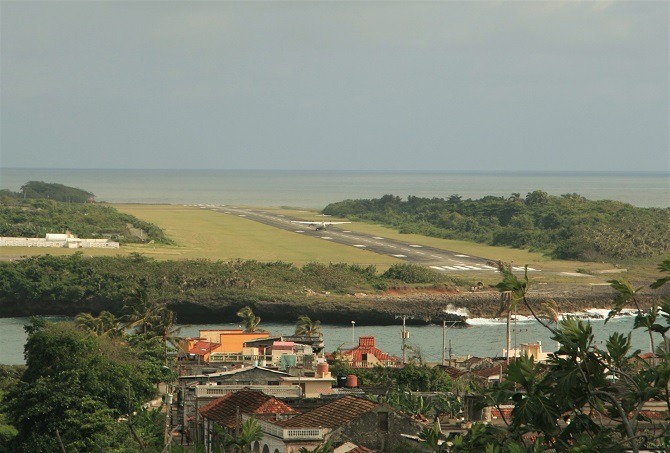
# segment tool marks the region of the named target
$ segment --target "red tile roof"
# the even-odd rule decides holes
[[[299,412],[277,399],[267,395],[259,391],[246,390],[242,390],[234,393],[231,393],[208,404],[198,409],[198,412],[204,417],[214,421],[227,428],[234,429],[235,427],[236,411],[239,406],[239,412],[245,414],[266,416],[280,414],[299,414]]]
[[[494,376],[500,376],[501,372],[504,374],[507,369],[507,362],[503,362],[495,366],[490,367],[481,369],[474,371],[477,376],[488,378]]]
[[[199,340],[189,349],[188,353],[194,355],[204,355],[211,352],[215,349],[221,345],[218,343],[214,343],[207,341]]]
[[[350,359],[354,364],[364,362],[363,356],[364,354],[375,357],[380,362],[395,362],[399,363],[401,361],[396,357],[384,352],[375,346],[375,342],[374,337],[363,337],[359,337],[359,345],[351,349],[341,351],[341,354]]]
[[[368,412],[377,407],[379,403],[362,398],[347,396],[324,405],[318,408],[286,420],[277,422],[276,424],[287,428],[308,428],[321,427],[335,429],[345,424],[360,415]]]
[[[437,365],[436,367],[450,376],[451,378],[456,379],[468,373],[467,372],[467,371],[456,367],[450,366]]]

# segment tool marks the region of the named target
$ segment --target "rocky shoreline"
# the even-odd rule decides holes
[[[224,298],[206,303],[194,301],[172,301],[167,304],[174,310],[180,323],[225,323],[238,322],[237,311],[247,305],[264,320],[275,322],[294,322],[302,314],[326,324],[338,324],[349,325],[352,319],[363,320],[368,325],[397,325],[399,316],[406,316],[407,325],[440,324],[445,321],[452,326],[467,327],[467,318],[494,318],[499,316],[500,302],[500,293],[493,288],[485,288],[478,291],[395,289],[379,294],[358,293],[350,296],[315,294],[293,301],[276,300],[232,300]],[[609,285],[594,285],[555,284],[535,286],[526,297],[537,314],[542,314],[542,303],[551,300],[555,301],[560,313],[584,313],[591,309],[610,309],[616,293]],[[0,317],[15,317],[41,315],[50,316],[73,316],[80,312],[91,312],[95,314],[111,308],[98,304],[23,304],[0,307]],[[667,288],[662,292],[645,289],[639,295],[638,300],[643,308],[647,308],[670,293]],[[531,315],[529,309],[520,302],[515,312],[519,315]]]
[[[438,324],[445,321],[454,326],[467,327],[467,318],[494,318],[498,316],[500,305],[500,293],[494,289],[488,288],[481,291],[470,292],[413,290],[391,291],[381,294],[358,294],[347,297],[316,295],[303,302],[263,301],[248,304],[261,319],[277,322],[293,322],[301,315],[307,315],[314,320],[319,320],[323,323],[349,325],[352,319],[364,319],[367,325],[397,325],[399,316],[406,316],[408,324]],[[616,293],[607,285],[565,285],[540,286],[529,292],[527,298],[538,314],[542,313],[541,304],[550,299],[555,301],[561,313],[585,313],[592,309],[610,309]],[[176,304],[171,306],[177,313],[180,322],[237,322],[234,314],[242,305],[233,303],[214,307],[191,304]],[[648,291],[640,294],[638,300],[644,309],[659,301],[664,293]],[[518,315],[531,315],[530,311],[523,304],[519,304],[517,310]]]

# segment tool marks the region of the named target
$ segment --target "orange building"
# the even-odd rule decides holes
[[[248,341],[266,338],[268,338],[270,334],[266,331],[258,332],[246,332],[241,329],[233,329],[229,330],[199,330],[199,339],[212,343],[216,343],[220,345],[214,352],[229,353],[242,353],[244,350],[244,343]]]

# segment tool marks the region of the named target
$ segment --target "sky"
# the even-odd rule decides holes
[[[188,1],[0,1],[0,166],[7,168],[252,169],[327,170],[550,171],[670,171],[669,121],[669,2],[664,0],[600,1]]]

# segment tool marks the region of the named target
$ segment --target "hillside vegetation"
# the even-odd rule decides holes
[[[19,192],[13,192],[6,190],[0,191],[0,197],[20,198],[29,199],[47,199],[71,203],[85,203],[92,202],[94,198],[94,194],[82,189],[71,187],[56,183],[47,183],[40,181],[29,181],[21,187]]]
[[[347,200],[330,204],[323,210],[325,214],[378,223],[398,229],[402,233],[412,233],[448,239],[468,240],[495,246],[508,246],[542,252],[555,258],[591,261],[634,258],[647,258],[665,255],[670,249],[670,208],[640,208],[621,202],[605,200],[593,201],[576,194],[553,196],[539,190],[527,194],[525,198],[516,193],[507,198],[490,196],[475,200],[453,195],[447,199],[437,198],[422,198],[411,196],[404,200],[397,196],[386,195],[378,199]]]
[[[24,198],[22,194],[5,191],[0,192],[0,236],[19,237],[44,237],[48,233],[64,233],[68,230],[82,238],[108,238],[123,243],[141,243],[153,241],[156,243],[173,244],[159,227],[128,214],[122,213],[110,206],[76,201],[93,194],[58,184],[32,183],[25,184],[31,188],[26,193],[33,196]],[[48,198],[36,194],[51,194]],[[64,198],[68,201],[56,201]]]

